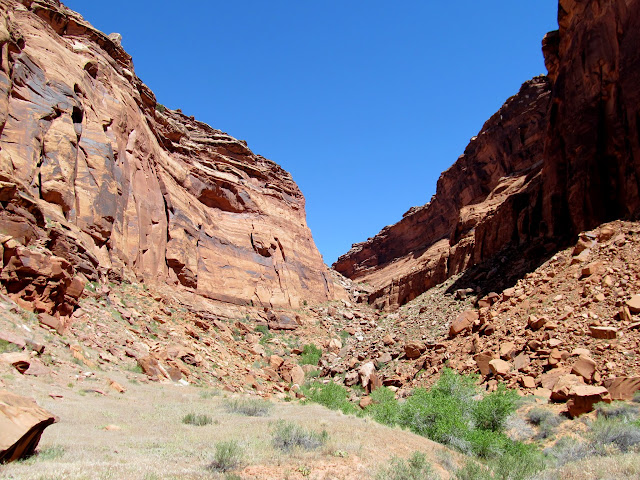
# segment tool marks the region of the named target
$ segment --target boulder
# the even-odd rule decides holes
[[[456,336],[465,331],[470,331],[472,328],[474,323],[478,320],[479,316],[477,310],[468,310],[463,312],[451,323],[449,331],[449,337],[452,338]]]
[[[485,376],[491,374],[491,369],[489,363],[495,358],[492,354],[488,352],[484,352],[482,353],[476,354],[473,358],[476,362],[481,374]]]
[[[577,360],[573,365],[571,373],[575,375],[581,376],[585,381],[589,383],[592,381],[594,373],[596,372],[596,362],[590,357],[586,355],[580,355]]]
[[[567,374],[560,377],[553,387],[551,396],[551,400],[558,402],[564,402],[568,400],[570,396],[570,393],[574,387],[579,386],[583,386],[584,382],[583,378],[579,376],[571,374]]]
[[[627,300],[626,305],[629,309],[631,313],[635,314],[640,313],[640,294],[636,294],[631,297],[631,299]]]
[[[585,413],[592,411],[594,404],[601,402],[611,403],[611,397],[606,387],[582,385],[575,385],[570,389],[568,397],[567,406],[568,411],[571,417],[574,418]]]
[[[504,376],[508,374],[511,370],[512,366],[509,362],[499,359],[494,359],[489,362],[489,367],[491,371],[494,375],[500,375]]]
[[[405,350],[405,354],[408,359],[415,359],[420,357],[422,353],[426,350],[426,346],[421,343],[413,342],[405,345],[404,350]]]
[[[617,328],[613,327],[597,326],[589,326],[590,334],[593,338],[600,339],[613,339],[617,338]]]
[[[26,457],[34,453],[45,428],[58,421],[56,417],[44,409],[38,406],[35,400],[17,395],[4,390],[0,390],[0,464]]]
[[[612,400],[632,400],[636,392],[640,390],[640,377],[613,377],[615,378],[610,378],[604,381],[604,385],[610,393]]]
[[[304,372],[301,367],[297,364],[291,361],[287,360],[280,366],[279,373],[285,382],[301,385],[304,381],[305,376]]]

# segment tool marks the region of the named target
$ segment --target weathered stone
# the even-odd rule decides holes
[[[596,370],[596,363],[593,359],[588,356],[584,355],[580,355],[577,360],[573,365],[571,373],[583,377],[586,382],[591,382],[594,374]]]
[[[633,295],[630,299],[626,301],[626,305],[629,309],[631,313],[635,314],[640,313],[640,294],[635,294],[637,295]]]
[[[611,403],[611,397],[605,387],[580,385],[576,385],[571,388],[568,396],[567,407],[568,411],[572,418],[574,418],[585,413],[592,411],[595,404],[600,402]]]
[[[591,326],[589,327],[590,333],[593,338],[600,339],[615,339],[617,336],[617,328],[615,327]]]
[[[472,328],[475,321],[478,320],[478,312],[475,310],[468,310],[463,312],[451,323],[449,331],[449,337],[452,338],[456,336],[465,331],[470,331]]]
[[[30,456],[34,453],[44,429],[58,420],[55,416],[37,405],[34,400],[11,393],[5,390],[0,390],[0,463],[6,463]]]
[[[476,362],[481,374],[485,376],[491,374],[491,369],[489,363],[495,357],[490,353],[485,352],[483,353],[476,354],[473,358]]]
[[[500,375],[504,376],[508,374],[511,370],[512,366],[510,363],[500,359],[494,359],[489,361],[489,365],[491,372],[495,375]]]
[[[614,377],[604,381],[604,385],[610,393],[612,400],[632,400],[636,392],[640,390],[640,377]]]
[[[406,357],[409,359],[415,359],[421,356],[421,355],[426,349],[425,345],[421,343],[411,342],[413,343],[406,344],[404,348]]]
[[[528,325],[533,331],[538,330],[543,327],[547,322],[548,321],[547,317],[541,316],[543,317],[539,317],[532,315],[530,315],[528,321]]]
[[[560,376],[557,381],[553,387],[551,396],[551,400],[558,402],[566,402],[569,398],[570,392],[575,386],[584,385],[584,381],[583,378],[572,374],[567,374]]]

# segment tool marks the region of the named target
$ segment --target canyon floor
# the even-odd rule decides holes
[[[36,457],[2,467],[5,478],[49,479],[58,478],[168,478],[341,479],[374,478],[393,456],[406,459],[415,451],[424,453],[441,479],[452,478],[466,460],[463,455],[410,432],[377,424],[370,418],[347,415],[306,402],[300,386],[309,381],[333,382],[346,387],[353,404],[366,404],[371,389],[384,384],[400,399],[410,396],[414,388],[432,386],[445,366],[461,373],[477,374],[480,389],[492,392],[500,382],[517,390],[524,400],[510,423],[511,436],[549,448],[562,436],[581,438],[597,412],[572,417],[563,383],[599,388],[614,379],[629,378],[609,392],[633,398],[640,372],[638,318],[633,300],[640,289],[640,223],[617,221],[582,235],[577,245],[558,252],[507,290],[479,296],[479,285],[492,279],[486,271],[455,277],[392,312],[379,311],[357,301],[368,288],[339,278],[354,299],[305,306],[297,310],[272,312],[252,307],[230,307],[214,303],[185,290],[135,283],[87,284],[70,324],[56,324],[54,318],[25,311],[8,296],[0,296],[0,386],[33,398],[60,419],[45,431]],[[544,472],[536,478],[640,478],[640,455],[611,451],[610,459],[599,456]],[[279,420],[288,420],[313,432],[326,431],[327,440],[318,450],[282,452],[273,445],[273,438]],[[243,461],[231,473],[217,473],[208,469],[220,441],[237,441]],[[545,407],[563,420],[553,437],[541,441],[526,416],[533,407]],[[236,413],[229,405],[247,398],[271,404],[265,416],[253,417]],[[198,426],[182,423],[188,414],[209,416],[210,425]],[[319,358],[307,363],[305,345],[317,346]],[[484,370],[492,359],[501,361],[506,370]]]

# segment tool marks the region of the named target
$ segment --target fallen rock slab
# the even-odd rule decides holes
[[[46,410],[38,406],[35,400],[17,395],[5,390],[0,390],[0,464],[24,458],[34,453],[45,428],[59,420]]]
[[[604,385],[610,393],[612,400],[632,400],[636,392],[640,390],[640,377],[615,377],[604,381]]]
[[[569,398],[567,402],[567,409],[572,418],[574,418],[585,413],[592,411],[595,404],[601,402],[611,403],[611,397],[606,387],[582,385],[577,385],[572,387],[569,393]]]

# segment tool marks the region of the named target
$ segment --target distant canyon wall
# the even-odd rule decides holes
[[[508,100],[471,141],[464,153],[438,180],[436,194],[428,204],[410,209],[400,221],[365,242],[356,244],[333,265],[337,271],[354,280],[368,283],[372,291],[367,300],[381,308],[391,308],[405,303],[435,285],[508,249],[523,249],[530,244],[557,245],[584,230],[613,219],[636,215],[639,209],[640,153],[639,137],[640,123],[640,0],[603,0],[587,1],[560,0],[558,17],[559,30],[546,35],[542,46],[549,75],[526,81],[518,94]]]

